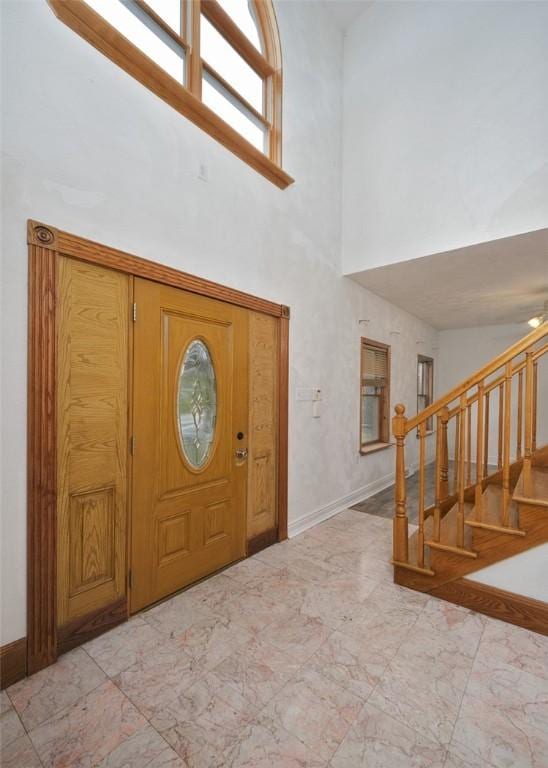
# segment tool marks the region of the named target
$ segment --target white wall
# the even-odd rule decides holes
[[[548,2],[375,2],[347,32],[344,61],[343,270],[346,274],[545,227],[548,223],[548,84]]]
[[[471,578],[475,581],[548,603],[548,544],[544,544],[495,564],[472,574]]]
[[[289,520],[293,531],[341,505],[391,481],[393,469],[393,449],[362,458],[358,456],[359,339],[361,334],[393,344],[392,403],[405,402],[414,414],[416,399],[416,353],[431,353],[438,335],[429,327],[340,276],[340,176],[342,37],[335,36],[330,19],[320,3],[282,2],[277,7],[284,57],[284,165],[297,182],[282,193],[110,62],[56,19],[44,0],[2,3],[3,226],[2,461],[2,644],[25,635],[26,526],[25,487],[27,257],[25,223],[29,217],[169,265],[291,306],[290,436]],[[322,387],[323,416],[313,420],[310,403],[295,402],[296,387]],[[200,162],[208,165],[210,181],[205,183],[197,178]],[[416,441],[410,441],[409,464],[416,461]],[[370,319],[366,332],[357,320]]]
[[[526,323],[439,331],[440,346],[438,380],[440,394],[448,391],[533,330]],[[539,360],[538,377],[539,388],[537,398],[538,402],[537,425],[537,442],[538,446],[548,443],[548,355]],[[498,392],[493,392],[490,397],[489,464],[496,464],[498,456]],[[511,449],[512,459],[516,454],[517,397],[518,387],[517,376],[512,382]],[[449,451],[452,458],[454,451],[454,442],[451,438],[452,431],[449,436]],[[472,460],[475,461],[476,445],[472,443]],[[475,410],[473,410],[473,433],[475,429]]]

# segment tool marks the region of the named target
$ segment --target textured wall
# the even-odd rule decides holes
[[[3,234],[2,515],[2,644],[25,634],[25,546],[26,298],[27,267],[25,221],[30,217],[143,256],[291,306],[290,436],[289,519],[293,532],[322,514],[389,481],[393,468],[393,449],[362,458],[358,456],[358,394],[360,318],[370,319],[365,335],[393,344],[393,403],[400,401],[416,408],[416,351],[428,354],[437,341],[434,330],[340,276],[340,177],[342,41],[320,3],[282,2],[277,7],[284,57],[284,165],[297,182],[282,193],[141,86],[58,21],[43,0],[2,3],[2,99],[4,158]],[[323,416],[313,420],[310,402],[295,402],[296,387],[322,387]],[[198,179],[200,162],[208,165],[209,183]],[[410,440],[409,463],[416,461],[416,440]]]
[[[545,52],[548,35],[548,2],[413,2],[375,2],[348,31],[345,43],[344,79],[343,270],[345,274],[548,226],[548,59]]]

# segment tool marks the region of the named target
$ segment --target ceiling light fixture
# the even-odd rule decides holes
[[[544,309],[543,313],[538,315],[534,316],[527,321],[530,326],[535,329],[539,327],[545,320],[548,320],[548,301],[544,301]]]

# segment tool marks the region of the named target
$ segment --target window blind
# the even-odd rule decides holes
[[[362,361],[363,381],[376,386],[382,386],[387,384],[388,372],[388,358],[387,351],[374,347],[364,345],[362,352]]]

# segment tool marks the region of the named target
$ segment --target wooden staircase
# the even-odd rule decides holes
[[[449,587],[453,583],[463,586],[465,578],[476,571],[548,541],[548,446],[537,447],[538,360],[548,352],[548,323],[545,323],[412,419],[406,419],[404,405],[396,405],[392,428],[396,441],[396,506],[394,522],[393,561],[395,583],[457,601],[454,596],[460,591]],[[407,435],[416,431],[419,439],[418,499],[418,527],[410,532],[407,513],[405,465],[405,442]],[[433,418],[435,422],[434,504],[426,508],[426,423]],[[496,467],[488,466],[489,448],[496,445]],[[454,445],[453,462],[449,461],[449,444]]]

